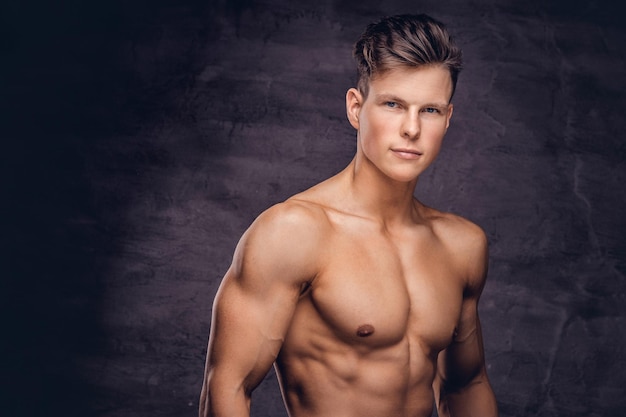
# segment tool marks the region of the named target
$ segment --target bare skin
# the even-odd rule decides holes
[[[448,103],[452,87],[448,71],[439,67],[423,67],[416,69],[397,69],[371,80],[367,98],[355,89],[349,89],[346,99],[348,119],[357,131],[357,153],[348,167],[334,177],[265,211],[243,235],[216,297],[200,409],[200,416],[249,416],[252,392],[275,363],[285,401],[291,417],[430,417],[434,397],[440,416],[498,416],[495,400],[486,375],[477,305],[486,278],[487,244],[483,230],[465,219],[429,208],[413,198],[418,177],[437,156],[452,113],[452,105]]]

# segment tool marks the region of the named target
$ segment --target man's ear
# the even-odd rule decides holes
[[[355,129],[359,130],[359,115],[363,102],[363,97],[361,93],[355,88],[350,88],[346,94],[346,105],[347,117],[350,123]]]
[[[453,112],[453,105],[451,102],[448,107],[448,109],[446,121],[446,129],[448,129]]]

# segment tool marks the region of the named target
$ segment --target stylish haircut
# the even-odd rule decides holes
[[[406,15],[389,16],[368,25],[364,32],[354,46],[353,54],[357,65],[357,87],[366,98],[369,90],[369,81],[391,69],[403,67],[415,68],[421,66],[440,65],[446,68],[450,72],[452,83],[452,91],[451,98],[454,93],[459,73],[462,67],[461,50],[455,45],[444,24],[424,14],[414,15]]]

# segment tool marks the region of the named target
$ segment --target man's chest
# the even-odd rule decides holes
[[[424,344],[424,348],[435,351],[442,349],[450,342],[459,318],[464,288],[451,260],[437,243],[416,239],[395,242],[388,239],[371,237],[363,240],[347,239],[335,239],[329,242],[332,246],[321,262],[321,272],[315,280],[309,295],[312,303],[322,319],[334,333],[347,342],[375,348],[394,345],[406,338]]]

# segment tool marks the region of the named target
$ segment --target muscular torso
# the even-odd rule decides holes
[[[464,285],[449,247],[436,232],[431,219],[390,230],[371,220],[304,201],[298,201],[319,212],[325,245],[315,256],[319,271],[303,288],[276,364],[286,401],[292,417],[368,417],[415,417],[430,416],[433,402],[432,386],[438,353],[452,341],[462,306]]]

